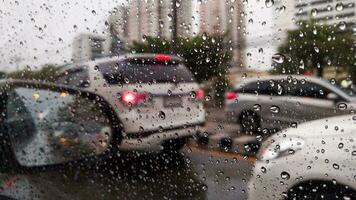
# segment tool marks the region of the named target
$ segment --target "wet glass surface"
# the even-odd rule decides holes
[[[355,0],[113,0],[91,1],[82,0],[32,1],[9,0],[0,2],[0,121],[0,199],[232,199],[356,199],[355,141],[356,109],[356,17]]]

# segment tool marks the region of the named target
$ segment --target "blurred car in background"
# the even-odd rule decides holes
[[[186,68],[180,58],[174,56],[158,54],[136,54],[118,57],[98,59],[90,62],[70,66],[64,69],[57,78],[57,83],[84,88],[97,93],[103,96],[109,101],[116,111],[121,121],[124,134],[124,140],[120,148],[128,151],[133,150],[147,152],[159,152],[162,150],[178,150],[184,146],[186,139],[195,135],[201,130],[205,120],[205,111],[202,103],[204,99],[204,91],[200,89],[189,69]]]
[[[320,78],[307,76],[267,76],[259,78],[247,78],[238,84],[234,86],[232,90],[226,94],[225,109],[229,120],[240,124],[243,131],[249,133],[268,132],[265,130],[274,129],[280,130],[290,126],[294,127],[303,122],[333,116],[347,114],[353,111],[356,104],[355,98],[349,95],[340,89],[334,84],[328,82]]]
[[[254,173],[249,184],[249,199],[256,199],[260,200],[267,199],[356,199],[355,171],[356,159],[356,148],[355,144],[356,138],[356,117],[351,115],[347,115],[313,121],[305,123],[296,128],[287,129],[272,136],[262,143],[258,156],[258,160],[255,164]]]

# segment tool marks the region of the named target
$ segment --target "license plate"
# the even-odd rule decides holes
[[[174,96],[176,97],[165,97],[164,100],[164,106],[167,107],[181,107],[182,105],[182,99],[180,97]]]

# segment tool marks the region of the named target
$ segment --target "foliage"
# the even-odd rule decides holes
[[[228,46],[223,36],[209,36],[204,34],[190,39],[178,38],[176,42],[168,41],[163,39],[157,38],[147,37],[144,42],[140,42],[136,41],[128,47],[127,51],[134,53],[155,53],[176,54],[184,59],[187,66],[192,72],[199,83],[209,80],[213,77],[220,76],[224,77],[227,71],[227,66],[231,59],[231,51],[226,47]]]
[[[39,70],[35,70],[27,69],[10,72],[7,76],[8,78],[19,79],[31,80],[38,81],[44,81],[53,82],[57,73],[60,68],[60,67],[53,65],[49,64],[44,66]]]
[[[277,59],[285,61],[281,64],[276,64],[273,73],[282,74],[303,74],[308,71],[316,71],[318,76],[323,76],[323,70],[328,66],[341,67],[347,70],[354,70],[356,62],[356,48],[354,39],[351,32],[342,30],[339,27],[330,25],[319,25],[313,20],[308,21],[303,21],[298,24],[300,28],[288,31],[286,42],[277,49],[280,54]]]

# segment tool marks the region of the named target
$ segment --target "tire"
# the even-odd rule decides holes
[[[257,113],[256,113],[252,111],[243,111],[240,116],[239,118],[239,122],[241,126],[241,129],[243,133],[251,134],[255,134],[259,132],[260,130],[261,125],[261,120]]]

